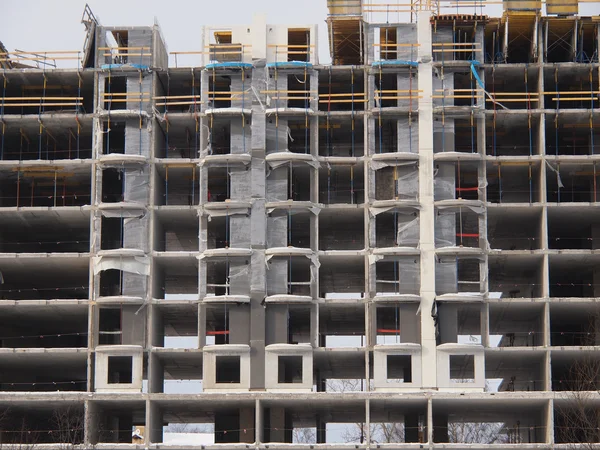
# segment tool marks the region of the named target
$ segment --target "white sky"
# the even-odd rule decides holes
[[[327,12],[327,0],[184,0],[88,0],[87,2],[100,23],[105,26],[153,26],[155,17],[160,25],[169,51],[201,51],[202,26],[251,24],[253,13],[266,13],[268,23],[290,25],[319,25],[319,63],[329,63],[326,20]],[[81,50],[84,44],[85,26],[80,22],[86,1],[82,0],[0,0],[0,39],[8,50],[40,51]]]
[[[324,64],[330,63],[326,24],[327,0],[150,0],[88,0],[89,6],[102,25],[109,26],[151,26],[157,18],[170,51],[201,51],[201,30],[204,25],[228,25],[251,24],[254,12],[267,14],[267,23],[289,25],[319,24],[319,63]],[[82,50],[86,29],[80,22],[86,0],[0,0],[0,39],[10,52],[16,49],[28,51]],[[585,3],[580,6],[580,15],[600,14],[600,3]],[[370,21],[392,22],[405,20],[397,14],[380,14],[381,17],[367,17]],[[492,16],[501,14],[501,5],[494,4],[484,12]],[[364,0],[368,3],[407,3],[407,0]],[[466,7],[461,13],[470,14],[475,12]]]

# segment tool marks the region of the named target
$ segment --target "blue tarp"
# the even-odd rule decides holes
[[[480,62],[475,60],[470,60],[470,65],[471,71],[478,84],[480,88],[485,89],[485,88],[484,84],[475,68],[475,66],[480,64]]]
[[[266,66],[270,68],[275,67],[280,68],[284,68],[288,67],[290,68],[297,67],[308,68],[312,68],[313,64],[309,62],[299,61],[289,61],[285,62],[278,62],[268,63]]]
[[[403,65],[409,65],[414,67],[418,67],[418,63],[414,61],[400,60],[384,60],[380,61],[377,61],[372,63],[372,67],[376,67],[388,65],[394,66]]]
[[[250,63],[238,62],[214,62],[206,65],[206,69],[221,68],[249,69],[253,67],[254,66]]]
[[[101,69],[124,69],[131,68],[145,70],[149,69],[148,65],[135,64],[131,64],[127,63],[129,64],[105,64],[101,66]]]

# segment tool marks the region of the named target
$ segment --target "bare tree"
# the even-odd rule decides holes
[[[55,410],[52,415],[51,422],[53,430],[52,435],[54,442],[58,444],[61,450],[68,450],[74,448],[78,445],[82,444],[84,440],[84,416],[82,410],[71,406]]]
[[[515,432],[511,438],[511,433],[504,433],[505,425],[501,422],[450,422],[448,425],[448,443],[468,443],[489,444],[512,443],[521,443]]]
[[[14,422],[10,421],[10,410],[6,409],[0,415],[0,426],[3,430],[0,434],[0,448],[9,448],[12,450],[32,450],[36,447],[39,436],[39,432],[35,430],[32,431],[29,427],[25,418],[22,418],[20,422]],[[5,430],[8,426],[9,430]]]
[[[316,431],[312,428],[294,428],[293,430],[292,443],[312,444],[316,443]]]
[[[600,449],[600,359],[592,353],[586,353],[572,364],[568,370],[567,391],[562,398],[557,399],[556,404],[555,428],[556,432],[555,437],[557,443],[570,444],[573,448],[584,449]]]

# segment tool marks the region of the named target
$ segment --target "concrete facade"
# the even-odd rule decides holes
[[[60,56],[14,51],[0,57],[2,85],[0,106],[0,447],[15,448],[169,448],[369,448],[562,448],[577,440],[598,442],[597,412],[574,425],[573,391],[585,391],[585,410],[599,411],[600,312],[597,301],[599,206],[595,174],[600,152],[599,20],[572,14],[545,16],[536,2],[510,2],[501,18],[421,9],[406,22],[390,23],[371,2],[330,0],[328,25],[332,65],[319,65],[317,26],[273,26],[257,15],[248,26],[205,27],[197,64],[186,66],[184,53],[168,55],[159,27],[105,27],[86,8],[84,52],[75,57],[77,69],[52,67]],[[188,442],[170,441],[183,430]]]

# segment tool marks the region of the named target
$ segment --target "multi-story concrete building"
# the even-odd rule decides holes
[[[570,442],[599,441],[599,364],[600,214],[596,173],[600,155],[599,17],[579,17],[577,2],[505,1],[502,17],[488,17],[480,4],[377,4],[355,0],[329,0],[328,32],[333,65],[318,64],[316,26],[273,26],[258,16],[247,26],[205,28],[199,54],[168,54],[158,26],[119,28],[101,26],[87,7],[83,18],[88,32],[82,53],[4,51],[0,59],[0,446],[17,443],[57,449],[77,443],[84,448],[284,448],[393,448],[569,448]],[[71,59],[77,68],[56,68]],[[409,11],[404,22],[389,19]],[[181,61],[198,57],[192,68]]]

